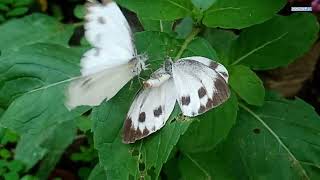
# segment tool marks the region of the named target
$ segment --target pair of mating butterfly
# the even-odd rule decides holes
[[[124,130],[123,143],[132,143],[158,130],[164,126],[174,107],[177,100],[184,115],[192,117],[199,115],[219,105],[228,99],[230,92],[227,84],[228,80],[228,73],[224,66],[212,60],[202,57],[187,57],[174,62],[167,60],[163,67],[154,72],[148,80],[144,82],[144,88],[138,93],[129,110],[124,125]],[[67,99],[66,104],[69,109],[82,105],[88,105],[95,106],[100,104],[104,99],[108,100],[114,96],[122,87],[142,70],[146,69],[145,64],[147,57],[142,55],[138,55],[134,46],[132,37],[132,33],[127,21],[116,3],[110,1],[102,3],[95,2],[88,4],[85,27],[85,36],[88,41],[94,48],[86,52],[81,60],[81,77],[70,84],[67,91]]]

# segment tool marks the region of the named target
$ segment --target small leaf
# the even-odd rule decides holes
[[[105,171],[101,165],[97,164],[93,169],[90,174],[88,178],[88,180],[106,180],[107,178],[106,172]]]
[[[89,131],[92,127],[92,120],[90,118],[86,117],[82,117],[84,116],[80,117],[77,120],[77,129],[78,127],[80,131],[85,132]]]
[[[217,2],[212,5],[205,13],[203,20],[204,24],[209,27],[218,27],[232,29],[239,29],[247,27],[252,25],[261,23],[271,18],[286,4],[286,0],[241,0],[243,1],[235,0],[217,0]]]
[[[28,12],[29,8],[25,7],[19,7],[15,8],[9,11],[7,11],[9,12],[5,15],[9,17],[14,17],[23,15]]]
[[[191,41],[191,42],[188,46],[186,50],[184,51],[183,56],[184,57],[196,56],[200,56],[207,57],[208,58],[219,62],[218,57],[215,50],[213,49],[207,40],[199,37],[198,37]]]
[[[11,152],[8,150],[4,148],[1,148],[0,151],[0,157],[4,159],[9,159],[11,156]]]
[[[228,65],[230,60],[231,46],[233,42],[237,37],[237,35],[236,35],[231,31],[219,29],[213,29],[207,28],[203,35],[206,40],[211,44],[212,48],[214,48],[217,53],[220,64],[221,63],[225,65]]]
[[[179,142],[179,148],[184,152],[195,152],[208,151],[212,149],[220,142],[226,138],[229,133],[230,129],[232,128],[236,121],[238,108],[238,102],[235,94],[233,92],[229,100],[215,109],[211,110],[200,116],[195,117],[193,122],[185,134],[181,138]]]
[[[19,138],[18,134],[8,129],[3,129],[3,131],[2,129],[3,133],[0,133],[0,142],[1,142],[0,144],[6,145],[8,143],[13,143],[17,142]]]
[[[11,160],[13,161],[9,161],[7,164],[7,166],[10,171],[19,172],[23,170],[24,168],[24,166],[22,162],[15,160]]]
[[[192,6],[191,2],[188,0],[159,0],[155,1],[145,0],[134,0],[136,1],[128,0],[118,0],[117,2],[121,5],[133,11],[138,14],[139,17],[148,19],[157,20],[173,20],[185,17],[190,14],[191,14]]]
[[[78,5],[74,8],[74,12],[73,12],[76,17],[80,19],[84,19],[85,13],[86,13],[86,9],[85,9],[84,5]]]
[[[196,7],[202,11],[204,11],[208,9],[209,8],[211,8],[209,7],[217,1],[218,0],[191,0],[191,1],[195,7]]]
[[[18,173],[14,172],[9,172],[3,175],[4,176],[4,180],[19,180],[19,176]]]
[[[240,66],[233,66],[230,70],[230,78],[229,83],[230,85],[237,94],[249,104],[254,105],[261,106],[264,102],[265,90],[262,82],[258,76],[246,66],[238,65]]]
[[[36,1],[32,0],[18,0],[16,1],[15,1],[13,5],[14,7],[23,6],[29,6]]]
[[[9,11],[10,9],[8,6],[0,2],[0,11]]]
[[[251,67],[255,69],[272,69],[280,66],[284,66],[289,64],[309,50],[317,38],[319,30],[319,26],[316,19],[312,14],[304,13],[296,13],[290,16],[277,16],[270,20],[264,23],[250,27],[241,32],[239,38],[235,41],[234,41],[232,53],[232,64],[243,64]]]

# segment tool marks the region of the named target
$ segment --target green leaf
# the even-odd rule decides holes
[[[3,5],[0,1],[0,11],[9,11],[10,10],[8,6],[4,4]]]
[[[117,0],[118,3],[123,6],[133,11],[138,14],[139,17],[148,19],[157,20],[173,20],[185,17],[191,14],[192,6],[191,2],[188,0],[158,0],[154,1],[146,0],[134,0],[136,1],[128,0]]]
[[[185,134],[181,138],[179,142],[179,148],[184,152],[198,152],[211,150],[213,148],[220,142],[226,138],[230,130],[236,122],[238,107],[238,102],[235,94],[233,93],[228,101],[216,108],[200,116],[195,117],[193,122]]]
[[[8,56],[0,58],[0,84],[2,88],[0,90],[0,100],[1,106],[9,106],[0,119],[0,124],[19,133],[26,133],[32,131],[35,133],[56,123],[71,120],[72,120],[85,110],[82,108],[69,112],[64,105],[64,87],[72,78],[79,73],[79,69],[78,62],[84,49],[75,49],[63,47],[58,45],[42,44],[37,44],[21,48],[17,53],[12,53]]]
[[[72,26],[67,26],[60,23],[51,17],[39,14],[32,14],[34,15],[27,16],[20,19],[12,20],[0,26],[0,53],[1,51],[0,58],[6,55],[8,51],[17,50],[21,47],[32,44],[42,42],[47,42],[60,44],[67,45],[70,38],[72,34]]]
[[[106,172],[105,171],[101,165],[97,164],[91,172],[89,176],[88,180],[106,180],[107,178]]]
[[[15,160],[11,160],[13,161],[9,161],[7,164],[8,169],[11,171],[18,172],[22,171],[24,167],[22,162]]]
[[[21,6],[29,6],[36,1],[32,0],[18,0],[16,1],[15,1],[13,5],[14,7]]]
[[[172,32],[173,21],[159,20],[152,20],[145,18],[139,18],[140,21],[144,29],[144,30],[149,31],[154,31],[170,33]]]
[[[208,9],[209,8],[211,8],[209,7],[217,1],[218,0],[191,0],[191,1],[195,7],[196,7],[202,11],[204,11]]]
[[[219,29],[215,29],[207,28],[203,35],[204,37],[211,45],[215,50],[216,51],[218,56],[219,62],[225,65],[228,65],[230,60],[231,47],[233,42],[237,37],[237,35],[236,35],[231,31]]]
[[[208,58],[219,62],[218,57],[215,50],[213,49],[207,40],[199,37],[197,37],[188,45],[186,50],[184,51],[183,56],[184,57],[196,56],[200,56],[207,57]]]
[[[41,159],[40,167],[38,171],[37,176],[41,179],[46,179],[49,174],[59,160],[65,149],[73,140],[76,133],[75,123],[73,120],[54,125],[36,133],[32,132],[28,134],[23,135],[17,146],[15,154],[15,159],[19,160],[25,164],[27,169],[29,169],[32,167]]]
[[[207,153],[187,154],[192,160],[181,162],[181,167],[190,180],[202,176],[209,176],[213,179],[281,179],[285,180],[300,179],[319,179],[320,175],[319,170],[320,161],[319,157],[320,149],[320,141],[319,137],[320,129],[320,118],[311,106],[299,99],[293,100],[286,100],[273,96],[268,96],[266,103],[261,107],[252,107],[242,104],[236,125],[231,132],[226,142],[222,143],[214,150]]]
[[[2,106],[8,106],[8,108],[2,116],[0,120],[0,125],[17,132],[21,135],[21,139],[18,144],[16,151],[15,158],[23,162],[30,168],[47,153],[50,154],[43,161],[45,167],[42,173],[48,173],[50,168],[54,166],[59,156],[70,142],[70,136],[68,136],[68,132],[74,129],[75,124],[74,119],[84,112],[86,108],[80,108],[70,112],[64,107],[64,87],[71,78],[78,74],[79,69],[78,62],[84,49],[76,49],[50,44],[35,44],[20,48],[17,52],[11,53],[4,57],[0,57],[0,70],[1,74],[0,83],[1,87],[0,94]],[[66,120],[71,122],[67,127],[63,127]],[[55,146],[57,143],[61,149]]]
[[[192,32],[193,26],[193,21],[191,17],[185,17],[187,18],[183,18],[179,24],[175,27],[175,32],[177,33],[177,37],[175,38],[182,39],[188,38],[186,37]]]
[[[0,157],[4,159],[9,159],[11,156],[11,152],[8,150],[4,148],[1,148],[0,151]]]
[[[22,177],[21,180],[38,180],[40,179],[36,177],[31,175],[26,175]]]
[[[1,0],[1,3],[8,4],[13,4],[14,0]]]
[[[84,19],[85,13],[86,13],[86,9],[84,5],[76,5],[75,9],[74,7],[74,12],[73,12],[76,17],[80,19]]]
[[[15,8],[9,11],[7,11],[9,12],[5,15],[9,17],[14,17],[23,15],[28,12],[29,8],[25,7],[19,7]]]
[[[280,66],[284,66],[292,62],[297,58],[301,56],[308,51],[317,38],[319,27],[315,17],[311,14],[303,13],[296,13],[290,16],[277,16],[270,20],[264,23],[250,27],[241,32],[239,37],[235,42],[233,46],[232,59],[232,64],[244,64],[255,69],[272,69]]]
[[[19,138],[18,134],[8,129],[2,128],[2,129],[0,128],[1,129],[0,132],[1,130],[0,135],[0,144],[5,145],[8,143],[13,143],[17,142]]]
[[[237,0],[217,0],[205,13],[203,20],[203,22],[206,26],[213,27],[217,27],[233,29],[239,29],[247,27],[252,25],[261,23],[271,18],[279,11],[283,8],[287,1],[285,0],[244,0],[241,1]]]
[[[265,90],[263,84],[263,83],[257,75],[247,67],[245,66],[240,65],[236,66],[232,66],[229,72],[230,74],[229,84],[236,93],[249,104],[254,105],[261,106],[264,102]]]
[[[89,131],[92,127],[92,120],[90,118],[82,116],[81,118],[80,116],[77,120],[77,129],[78,127],[80,131],[85,132]]]
[[[15,172],[9,172],[3,175],[4,176],[4,180],[19,180],[19,175]]]

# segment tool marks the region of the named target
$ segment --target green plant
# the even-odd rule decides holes
[[[36,2],[33,0],[2,0],[0,3],[0,23],[1,23],[13,17],[18,17],[23,15],[27,13],[32,4]]]
[[[139,52],[148,54],[152,70],[158,69],[167,56],[177,59],[184,56],[197,55],[215,59],[226,66],[230,73],[231,98],[221,106],[201,116],[191,119],[181,116],[179,110],[175,110],[166,126],[157,133],[132,145],[126,145],[121,142],[121,128],[131,102],[140,86],[137,79],[134,78],[132,87],[126,86],[111,100],[93,109],[91,115],[94,146],[99,155],[99,162],[90,174],[89,179],[154,179],[159,178],[160,173],[170,179],[176,179],[178,175],[185,179],[256,179],[260,178],[271,179],[319,179],[319,145],[320,119],[311,106],[299,99],[293,100],[286,100],[264,89],[262,82],[253,70],[265,70],[288,65],[307,51],[316,40],[319,27],[315,17],[311,14],[299,13],[288,16],[275,15],[285,4],[286,0],[250,0],[244,1],[228,0],[153,0],[117,0],[119,4],[137,14],[145,31],[135,33],[135,41]],[[12,20],[0,26],[0,106],[4,111],[0,120],[0,125],[16,132],[21,136],[15,151],[15,159],[24,163],[27,171],[41,160],[37,177],[46,178],[67,146],[74,140],[79,119],[89,107],[82,107],[70,112],[64,106],[64,89],[72,77],[79,75],[79,61],[82,54],[89,47],[69,47],[68,42],[74,29],[74,25],[64,25],[45,15],[35,14],[16,20]],[[148,71],[141,75],[147,78],[152,72]],[[237,34],[229,29],[239,29],[241,33]]]

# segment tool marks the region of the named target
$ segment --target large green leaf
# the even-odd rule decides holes
[[[78,62],[84,49],[75,49],[63,47],[58,45],[42,44],[36,44],[21,48],[20,50],[5,57],[0,58],[0,102],[2,107],[8,107],[0,120],[1,125],[22,133],[33,131],[35,132],[59,122],[72,119],[79,114],[75,111],[70,113],[64,106],[64,87],[72,77],[76,76],[79,72]]]
[[[191,0],[156,0],[152,1],[148,0],[117,0],[118,3],[123,6],[133,11],[139,15],[139,17],[155,20],[173,20],[185,17],[186,16],[191,13],[192,9],[192,5],[190,1]]]
[[[217,0],[205,13],[203,21],[204,24],[210,27],[219,27],[226,28],[239,29],[263,22],[271,18],[286,4],[286,0],[244,0],[241,1],[237,0]]]
[[[250,27],[241,32],[239,37],[234,43],[232,55],[232,64],[244,64],[255,69],[270,69],[281,66],[285,66],[304,54],[308,50],[316,40],[319,28],[316,18],[312,14],[300,13],[289,16],[277,16],[270,20],[264,23]]]
[[[215,109],[212,110],[200,116],[194,118],[194,122],[191,125],[187,131],[182,137],[179,142],[179,147],[182,151],[187,152],[193,152],[208,151],[215,147],[219,142],[226,138],[230,130],[236,122],[238,107],[238,102],[235,94],[233,92],[229,100]]]
[[[45,44],[40,43],[26,46],[3,57],[0,57],[0,105],[6,109],[0,120],[0,126],[8,128],[17,132],[21,135],[21,140],[18,145],[16,153],[16,158],[21,160],[30,168],[48,152],[48,155],[44,162],[48,162],[47,167],[48,171],[55,163],[57,158],[66,146],[71,142],[72,134],[68,133],[75,124],[72,120],[77,117],[84,109],[80,108],[77,110],[70,112],[64,107],[64,87],[70,79],[78,74],[79,69],[78,62],[84,49],[76,49],[64,47],[59,45]],[[54,133],[60,134],[65,127],[65,137],[61,138],[61,136]],[[66,121],[72,121],[72,123],[63,123]]]
[[[264,102],[265,90],[263,84],[263,83],[257,75],[247,67],[246,66],[238,65],[239,66],[235,66],[231,67],[230,72],[229,84],[236,93],[249,104],[254,105],[262,105]]]
[[[186,179],[207,179],[207,177],[214,179],[282,179],[286,180],[303,179],[320,179],[319,169],[320,165],[320,140],[319,136],[320,130],[320,118],[311,106],[299,99],[293,100],[287,100],[274,96],[269,96],[263,107],[252,107],[242,104],[239,114],[237,124],[231,132],[226,142],[222,143],[214,150],[207,153],[190,154],[185,154],[183,159],[180,163],[180,168],[185,172]]]
[[[27,169],[29,169],[35,165],[38,161],[42,159],[38,173],[38,176],[42,179],[46,179],[46,178],[59,160],[66,147],[72,142],[76,133],[76,127],[74,121],[68,121],[60,124],[54,125],[42,130],[41,132],[24,134],[18,143],[15,153],[15,159],[16,159],[22,162],[26,165]]]
[[[13,50],[17,50],[21,47],[32,44],[42,42],[46,42],[62,44],[67,44],[73,30],[72,26],[67,26],[60,23],[53,18],[45,15],[39,14],[32,14],[34,15],[27,16],[20,19],[12,20],[0,26],[0,40],[1,38],[0,45],[0,57],[5,55],[8,51]]]

